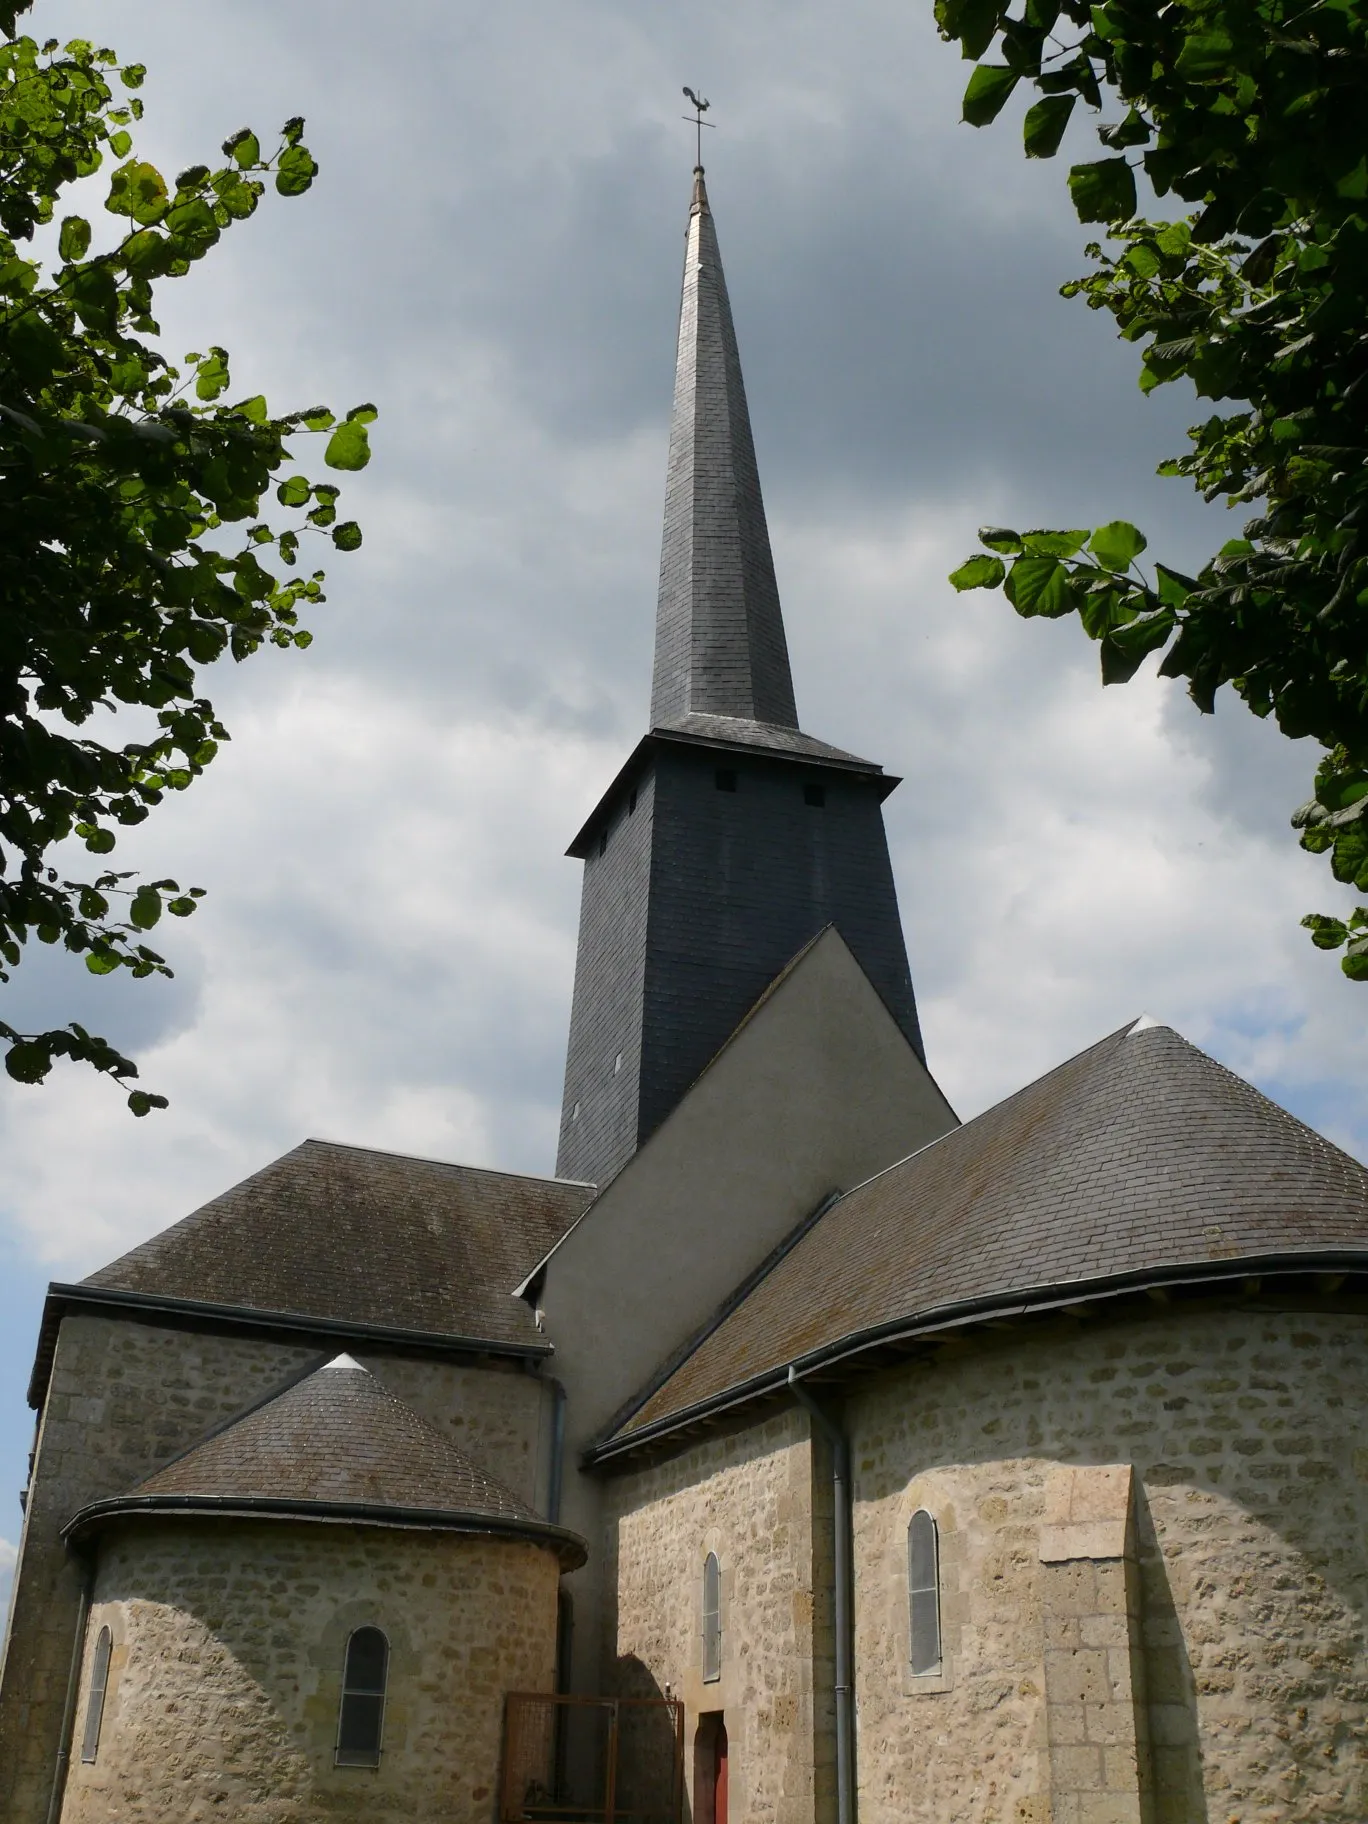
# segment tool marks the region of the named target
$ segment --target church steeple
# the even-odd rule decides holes
[[[882,800],[898,784],[877,765],[800,732],[734,328],[702,171],[697,169],[688,223],[665,503],[651,725],[570,846],[585,871],[557,1174],[604,1185],[665,1118],[781,970],[827,925],[835,925],[919,1057],[922,1047],[881,811]]]
[[[797,728],[794,692],[736,337],[702,167],[696,168],[685,255],[664,517],[651,714],[653,726],[667,726],[690,714],[711,714]]]

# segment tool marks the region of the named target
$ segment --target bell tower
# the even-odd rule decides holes
[[[650,727],[569,848],[584,864],[581,916],[557,1175],[605,1184],[663,1119],[779,973],[828,924],[839,930],[920,1058],[924,1055],[880,806],[899,782],[879,766],[801,732],[734,327],[702,167],[695,169],[686,243],[666,488]]]

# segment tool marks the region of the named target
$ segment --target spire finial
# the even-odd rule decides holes
[[[702,98],[689,86],[685,85],[682,91],[695,110],[692,122],[696,128],[696,153],[695,172],[702,173],[701,147],[701,131],[704,126],[713,127],[715,123],[704,121],[702,116],[710,108],[710,103],[706,98]],[[688,115],[683,119],[690,120]]]

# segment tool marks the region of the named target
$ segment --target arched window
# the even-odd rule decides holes
[[[937,1527],[932,1515],[922,1508],[912,1515],[908,1530],[908,1573],[911,1670],[915,1674],[928,1674],[940,1671],[942,1659],[939,1600],[939,1564]]]
[[[704,1561],[703,1574],[703,1678],[706,1683],[720,1680],[722,1635],[720,1605],[720,1568],[717,1555],[710,1551]]]
[[[93,1658],[81,1758],[84,1763],[93,1763],[97,1759],[112,1647],[111,1628],[103,1626],[98,1636]]]
[[[347,1641],[335,1758],[338,1766],[377,1767],[380,1761],[389,1646],[384,1632],[369,1626],[354,1630]]]

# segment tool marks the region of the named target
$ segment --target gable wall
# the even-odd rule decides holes
[[[1078,1706],[1072,1717],[1055,1709],[1044,1671],[1047,1635],[1065,1641],[1045,1588],[1060,1566],[1041,1563],[1050,1474],[1056,1464],[1134,1464],[1139,1624],[1155,1824],[1225,1824],[1226,1818],[1352,1824],[1368,1813],[1368,1319],[1334,1313],[1236,1309],[1081,1326],[948,1348],[934,1365],[897,1370],[849,1401],[854,1480],[860,1824],[1042,1824],[1068,1816],[1060,1794],[1078,1778],[1112,1778],[1099,1705],[1107,1700],[1106,1646],[1126,1646],[1125,1599],[1117,1584],[1112,1616],[1076,1621],[1070,1653]],[[927,1506],[940,1524],[946,1677],[917,1679],[910,1673],[905,1529],[917,1506]],[[1079,1815],[1121,1819],[1146,1814],[1117,1808]]]
[[[246,1336],[205,1334],[80,1312],[62,1322],[31,1480],[0,1688],[0,1817],[8,1824],[42,1824],[46,1817],[78,1608],[81,1572],[60,1540],[60,1530],[83,1505],[124,1492],[222,1422],[337,1350]],[[360,1356],[375,1373],[525,1500],[533,1500],[536,1487],[541,1388],[533,1376],[426,1360]]]
[[[698,1817],[693,1749],[701,1712],[723,1712],[729,1741],[730,1817],[752,1824],[826,1824],[834,1815],[834,1723],[831,1701],[833,1639],[829,1577],[831,1517],[829,1465],[812,1449],[807,1416],[795,1407],[745,1430],[705,1440],[673,1459],[612,1480],[606,1488],[603,1552],[607,1618],[603,1641],[602,1689],[646,1695],[670,1692],[685,1702],[686,1820]],[[705,1685],[702,1676],[702,1568],[708,1551],[717,1552],[722,1575],[722,1677]]]

